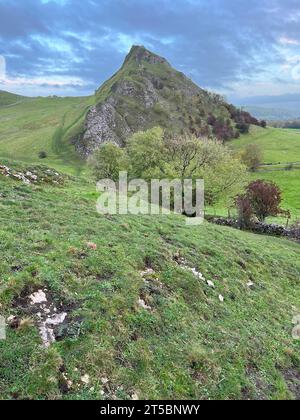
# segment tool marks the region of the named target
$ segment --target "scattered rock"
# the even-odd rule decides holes
[[[155,272],[152,268],[148,268],[145,270],[140,272],[140,274],[143,278],[147,276],[155,274]]]
[[[146,303],[143,299],[139,298],[138,301],[138,305],[144,309],[151,310],[152,308],[146,304]]]
[[[101,379],[101,383],[104,385],[106,385],[109,381],[110,380],[106,377],[102,377]]]
[[[16,299],[13,304],[14,308],[31,317],[26,319],[16,321],[15,319],[12,319],[11,324],[16,326],[16,328],[30,325],[29,324],[29,319],[31,324],[32,324],[34,320],[37,326],[44,346],[49,347],[54,341],[58,340],[67,335],[65,331],[62,333],[62,329],[72,329],[75,323],[77,329],[78,325],[76,324],[76,320],[72,320],[68,319],[68,314],[75,305],[64,305],[62,301],[58,306],[54,303],[53,298],[47,289],[40,289],[30,294],[26,294],[26,291],[21,294],[21,296]]]
[[[292,336],[294,340],[300,340],[300,315],[298,315],[294,317],[292,321],[295,326],[292,331]]]
[[[98,249],[97,248],[97,244],[96,244],[92,242],[87,242],[86,244],[87,248],[94,250]]]
[[[59,185],[64,183],[64,176],[51,169],[47,169],[42,166],[36,166],[33,168],[28,168],[23,171],[10,168],[6,165],[0,164],[0,175],[12,178],[16,180],[21,181],[26,184],[31,184],[46,183]]]
[[[189,266],[187,261],[182,257],[180,257],[177,253],[174,258],[174,259],[179,266],[183,269],[187,271],[189,271],[196,277],[200,280],[206,281],[205,280],[205,278],[202,273],[196,270],[196,268],[192,267]]]
[[[14,329],[18,329],[20,325],[21,321],[21,319],[19,317],[15,316],[9,316],[7,319],[7,323],[10,328]]]
[[[131,399],[134,400],[139,400],[139,397],[137,393],[135,393],[131,395]]]
[[[38,291],[29,296],[29,300],[30,299],[32,305],[37,304],[44,303],[42,302],[47,302],[47,300],[45,292],[41,290],[38,290]]]
[[[224,302],[224,298],[220,293],[219,295],[219,299],[222,304]]]
[[[212,281],[208,280],[207,281],[207,285],[210,287],[215,288],[215,285]]]
[[[86,385],[88,385],[90,382],[90,376],[87,374],[83,375],[81,378],[81,382],[85,384]]]

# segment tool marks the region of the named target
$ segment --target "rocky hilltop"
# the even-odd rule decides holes
[[[101,86],[95,94],[95,105],[91,107],[87,114],[80,132],[74,141],[77,151],[82,155],[86,157],[93,153],[102,143],[111,142],[123,146],[130,135],[139,130],[143,130],[159,125],[168,132],[177,133],[192,133],[198,136],[213,135],[224,141],[239,135],[240,124],[245,122],[241,115],[245,114],[225,102],[223,98],[200,88],[182,73],[171,67],[167,60],[149,51],[142,46],[133,46],[126,58],[120,70]],[[250,123],[259,123],[254,118]]]

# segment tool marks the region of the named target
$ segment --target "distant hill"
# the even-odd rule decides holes
[[[227,140],[239,136],[239,132],[243,131],[245,123],[259,124],[259,122],[248,114],[230,105],[220,96],[201,89],[183,74],[172,68],[167,60],[149,51],[141,46],[133,46],[120,70],[101,86],[95,94],[95,105],[91,108],[86,117],[85,122],[75,140],[76,147],[80,154],[86,157],[105,142],[113,142],[122,146],[130,135],[136,131],[150,128],[154,126],[160,126],[168,132],[177,133],[192,133],[198,136],[207,135],[213,135],[222,140]]]
[[[25,97],[20,95],[15,94],[0,90],[0,107],[7,106],[11,105],[28,98]]]
[[[249,105],[242,108],[244,109],[255,117],[259,119],[263,119],[269,121],[285,121],[293,119],[300,119],[300,107],[296,109],[292,109],[276,107],[271,107],[259,106]]]

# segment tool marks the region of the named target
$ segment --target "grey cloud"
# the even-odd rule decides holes
[[[38,0],[27,0],[23,2],[15,0],[0,1],[0,53],[7,57],[9,74],[34,76],[42,73],[46,76],[58,74],[73,77],[80,77],[91,82],[95,88],[121,66],[125,54],[118,47],[118,36],[122,34],[140,41],[168,59],[173,65],[185,72],[201,85],[213,88],[223,88],[234,82],[252,77],[263,70],[265,65],[280,62],[281,58],[277,48],[278,38],[284,35],[300,39],[300,6],[298,0],[215,0],[207,1],[179,0],[175,1],[167,0],[77,0],[69,1],[65,5],[54,2],[43,4]],[[59,48],[59,39],[66,43],[70,49],[70,54]],[[39,41],[45,37],[53,40],[53,44],[46,47]],[[299,21],[295,18],[299,13]]]

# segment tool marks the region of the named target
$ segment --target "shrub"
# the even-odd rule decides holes
[[[263,156],[262,151],[260,146],[253,144],[249,144],[244,150],[241,157],[243,162],[251,171],[255,171],[259,166],[262,162]]]
[[[237,129],[238,129],[241,134],[247,134],[249,132],[250,126],[248,123],[243,122],[235,124]]]
[[[238,217],[241,227],[245,228],[249,228],[252,224],[253,212],[253,208],[250,199],[245,195],[241,196],[239,196],[236,200],[236,205],[238,212]]]
[[[39,157],[40,159],[44,159],[47,158],[47,153],[45,151],[41,151],[40,153],[39,151]]]
[[[264,120],[261,121],[261,126],[262,128],[266,128],[267,126],[267,122]]]

